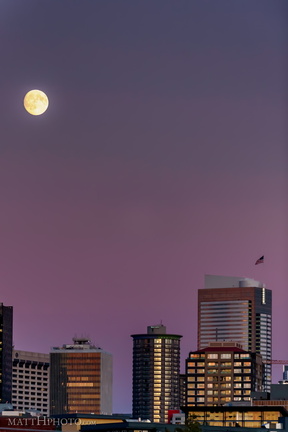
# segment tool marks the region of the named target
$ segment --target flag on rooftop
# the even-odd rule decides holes
[[[263,263],[264,263],[264,256],[262,256],[255,262],[255,266],[256,265]]]

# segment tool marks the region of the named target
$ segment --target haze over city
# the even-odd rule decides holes
[[[288,359],[286,339],[287,315],[287,215],[288,211],[287,152],[287,2],[279,0],[230,1],[226,0],[160,1],[155,2],[66,0],[2,0],[0,7],[1,88],[1,168],[0,172],[1,204],[1,291],[0,302],[14,307],[14,344],[17,349],[46,352],[53,346],[69,343],[74,336],[88,336],[96,345],[113,354],[114,371],[113,412],[131,412],[132,360],[132,334],[146,332],[147,326],[163,322],[168,332],[183,335],[181,342],[182,372],[188,352],[197,348],[197,290],[204,287],[204,274],[250,277],[260,281],[273,291],[273,359]],[[23,97],[33,88],[42,90],[49,96],[49,109],[41,116],[33,117],[24,110]],[[273,382],[281,376],[281,370],[274,368]],[[255,266],[255,261],[264,254],[264,264]]]

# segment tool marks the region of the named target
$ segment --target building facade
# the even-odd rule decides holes
[[[210,342],[223,340],[239,342],[242,345],[244,350],[261,354],[264,364],[264,390],[269,391],[271,383],[271,365],[272,333],[272,292],[259,282],[252,279],[210,275],[205,275],[205,289],[198,289],[198,349],[202,349],[209,345]]]
[[[50,353],[50,415],[80,412],[79,413],[112,414],[112,355],[91,344],[89,340],[85,338],[73,338],[73,344],[53,348]]]
[[[184,410],[187,418],[200,423],[202,432],[220,432],[218,431],[229,432],[234,430],[234,427],[238,427],[235,430],[242,432],[246,432],[251,428],[259,429],[259,431],[265,429],[274,432],[280,429],[284,432],[287,428],[287,422],[288,412],[284,407],[278,406],[256,406],[241,405],[239,406],[221,406],[213,407],[209,406],[205,407],[190,407]],[[212,430],[211,425],[216,428]]]
[[[148,326],[147,330],[147,334],[135,334],[131,336],[133,339],[133,417],[136,418],[148,419],[152,422],[167,422],[168,418],[168,410],[179,409],[180,405],[179,375],[180,371],[180,340],[182,336],[171,334],[166,334],[166,327],[162,325]]]
[[[11,403],[12,395],[12,358],[13,336],[13,306],[4,306],[3,303],[0,303],[0,346],[1,344],[0,353],[0,403]]]
[[[17,350],[13,350],[13,365],[12,388],[12,403],[15,410],[36,410],[40,412],[44,415],[49,415],[49,354],[30,352]]]
[[[186,380],[187,378],[186,402],[185,407],[194,406],[220,406],[232,402],[251,401],[251,391],[262,391],[263,371],[262,357],[259,354],[248,352],[242,349],[240,344],[233,342],[214,342],[204,349],[188,353],[189,357],[186,361]]]

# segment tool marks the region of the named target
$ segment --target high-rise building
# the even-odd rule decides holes
[[[12,357],[13,335],[13,306],[4,306],[3,303],[0,303],[0,346],[1,344],[0,353],[0,403],[11,403],[12,393]]]
[[[147,334],[135,334],[130,336],[133,338],[133,417],[137,418],[148,419],[153,422],[168,422],[168,410],[179,409],[180,405],[179,375],[180,371],[180,340],[182,336],[173,334],[166,334],[166,327],[162,325],[147,326]]]
[[[202,349],[208,346],[210,342],[226,340],[238,342],[242,345],[244,350],[261,354],[264,364],[264,378],[263,391],[269,391],[271,383],[271,362],[272,332],[272,292],[261,283],[252,279],[247,278],[205,275],[205,289],[198,289],[198,349]]]
[[[230,402],[241,401],[251,401],[251,391],[262,391],[263,371],[263,365],[261,355],[245,351],[242,349],[241,345],[235,342],[215,342],[203,349],[189,353],[189,357],[186,361],[186,407],[193,406],[222,405]]]
[[[21,410],[36,410],[45,415],[49,415],[49,354],[30,352],[17,350],[13,350],[13,367],[12,390],[12,402],[14,409]]]
[[[50,414],[80,413],[87,414],[112,414],[112,355],[91,344],[87,338],[73,338],[73,344],[52,348],[50,355]]]

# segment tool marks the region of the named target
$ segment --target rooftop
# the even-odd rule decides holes
[[[245,287],[256,287],[263,288],[264,286],[262,283],[253,279],[244,277],[240,277],[215,275],[205,275],[205,289],[222,288]]]

